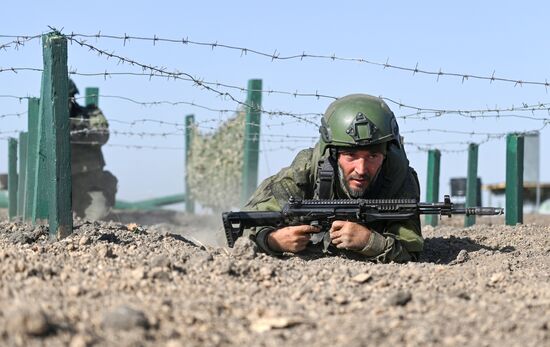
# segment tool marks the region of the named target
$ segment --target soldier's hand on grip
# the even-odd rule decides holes
[[[330,235],[332,242],[336,247],[341,249],[360,250],[364,248],[367,244],[371,235],[371,230],[363,225],[357,223],[338,220],[333,222],[330,231]]]
[[[282,252],[290,252],[295,253],[304,250],[309,242],[311,233],[315,233],[320,231],[320,228],[308,225],[300,225],[298,226],[290,226],[279,229],[269,234],[267,238],[268,245],[272,250]]]

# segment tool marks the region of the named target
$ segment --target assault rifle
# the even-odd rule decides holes
[[[364,224],[377,221],[390,220],[394,221],[405,220],[419,214],[447,216],[451,217],[454,213],[468,216],[475,215],[503,215],[503,208],[485,207],[455,207],[451,201],[449,195],[445,195],[444,202],[429,203],[425,202],[418,202],[414,199],[353,199],[331,200],[302,200],[291,197],[283,207],[281,211],[252,211],[226,212],[222,213],[223,223],[228,246],[232,247],[238,237],[242,236],[244,229],[262,226],[271,226],[278,228],[295,225],[312,225],[319,226],[322,232],[328,231],[335,220],[345,220]]]

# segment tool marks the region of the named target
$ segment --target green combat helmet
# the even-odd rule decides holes
[[[358,147],[375,145],[393,141],[400,147],[400,138],[397,122],[393,113],[382,99],[365,94],[352,94],[339,99],[331,103],[323,116],[319,130],[321,137],[320,141],[321,149],[321,154],[324,154],[327,148],[346,147]]]

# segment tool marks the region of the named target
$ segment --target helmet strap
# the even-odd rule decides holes
[[[336,171],[337,163],[335,157],[333,157],[335,151],[331,148],[330,150],[331,154],[325,159],[320,160],[318,164],[317,186],[316,193],[318,199],[333,199],[333,191],[334,181],[337,174]]]

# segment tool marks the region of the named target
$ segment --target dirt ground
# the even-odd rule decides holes
[[[204,216],[187,216],[169,211],[146,213],[119,212],[113,215],[113,222],[75,221],[74,234],[61,241],[49,242],[46,227],[7,221],[4,214],[0,222],[0,345],[9,346],[397,346],[550,346],[550,216],[525,216],[526,225],[504,226],[501,218],[479,220],[480,224],[470,228],[462,228],[462,219],[445,220],[436,228],[424,226],[425,252],[419,262],[404,264],[375,264],[337,257],[305,259],[296,256],[278,259],[257,252],[251,244],[242,238],[233,250],[209,246],[222,241],[217,219]]]

